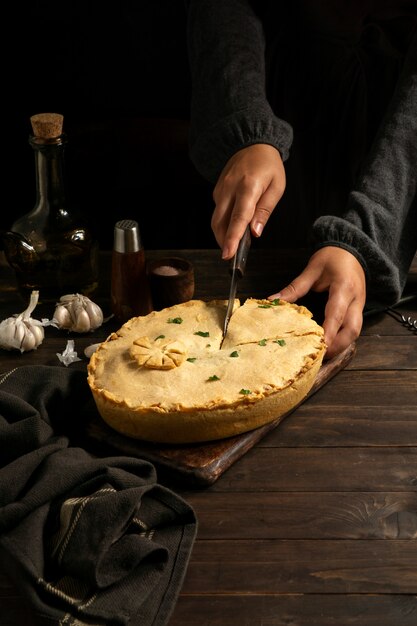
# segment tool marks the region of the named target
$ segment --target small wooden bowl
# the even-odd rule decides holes
[[[191,262],[184,258],[180,257],[163,257],[148,262],[147,269],[148,276],[154,310],[158,310],[193,299],[194,291],[194,268]]]

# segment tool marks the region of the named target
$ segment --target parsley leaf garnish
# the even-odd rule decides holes
[[[193,334],[203,337],[209,337],[210,335],[211,334],[207,331],[205,332],[203,331],[197,331]]]
[[[267,340],[268,339],[263,339],[259,341],[258,344],[258,345],[262,346],[266,346]]]
[[[243,395],[248,395],[252,393],[250,390],[246,389],[244,389],[242,388],[239,393]]]
[[[278,340],[274,340],[273,342],[279,344],[281,346],[287,345],[286,344],[286,343],[284,339],[276,339]]]
[[[238,351],[234,351],[228,356],[233,357],[239,357],[239,355]]]
[[[184,321],[183,320],[181,317],[177,317],[175,318],[170,318],[168,319],[168,323],[179,324],[180,324]]]
[[[277,298],[271,301],[267,304],[258,305],[258,308],[263,308],[267,309],[268,308],[272,308],[273,306],[277,306],[281,304],[281,303],[280,299]]]
[[[217,381],[221,379],[216,375],[213,375],[211,376],[206,380],[211,381]]]

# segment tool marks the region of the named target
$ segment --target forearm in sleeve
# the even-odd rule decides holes
[[[349,196],[346,212],[340,217],[324,216],[315,221],[313,229],[319,247],[334,245],[342,247],[352,252],[362,263],[367,275],[368,304],[392,304],[400,298],[404,288],[410,264],[417,249],[417,36],[415,36],[410,48],[392,101],[358,183]]]
[[[191,0],[187,3],[188,17],[188,47],[192,86],[190,142],[190,156],[197,170],[208,180],[215,183],[228,159],[238,150],[255,143],[266,143],[274,146],[280,151],[283,161],[287,158],[292,139],[292,130],[289,124],[275,116],[267,100],[265,90],[264,28],[247,0]]]

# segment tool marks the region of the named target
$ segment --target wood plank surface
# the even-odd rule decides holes
[[[194,508],[200,521],[199,526],[199,540],[246,539],[250,540],[271,539],[417,539],[417,491],[399,492],[267,492],[246,492],[244,499],[239,491],[211,492],[190,492],[182,494]]]
[[[273,626],[415,626],[417,614],[417,597],[413,595],[390,596],[373,594],[344,594],[270,594],[240,595],[238,602],[234,594],[181,595],[173,617],[169,623],[170,626],[196,626],[195,618],[198,614],[198,626]]]
[[[401,406],[380,404],[376,405],[351,404],[349,403],[339,406],[326,405],[321,399],[316,404],[312,398],[306,403],[299,407],[296,412],[281,423],[278,428],[257,444],[258,447],[273,447],[277,448],[288,447],[342,447],[397,446],[413,447],[417,445],[417,414],[415,405]]]
[[[349,369],[362,369],[360,370],[372,369],[411,370],[417,371],[417,334],[406,330],[406,334],[398,336],[375,335],[369,336],[362,336],[354,358],[346,367]]]
[[[366,487],[366,491],[407,491],[417,487],[417,447],[339,448],[264,448],[256,447],[245,455],[244,460],[228,469],[219,481],[210,486],[212,491],[253,492],[290,491],[294,492],[313,491],[319,492],[361,491]]]
[[[203,595],[210,594],[232,593],[240,595],[274,593],[329,593],[370,593],[417,594],[416,564],[417,560],[417,542],[408,540],[374,540],[370,541],[352,540],[238,540],[233,541],[233,550],[228,549],[226,540],[199,540],[194,547],[193,556],[183,586],[182,593]]]
[[[349,406],[396,407],[400,409],[408,406],[415,407],[417,395],[417,376],[415,371],[366,369],[368,370],[348,371],[343,371],[336,377],[329,381],[325,388],[320,390],[307,401],[317,407],[324,405],[340,408]]]

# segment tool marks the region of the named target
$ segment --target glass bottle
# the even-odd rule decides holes
[[[3,234],[4,251],[9,264],[15,271],[18,287],[25,300],[34,289],[39,290],[40,301],[56,301],[63,295],[70,293],[92,294],[98,286],[98,244],[85,220],[69,205],[66,191],[64,165],[64,151],[67,141],[66,135],[62,132],[63,120],[62,114],[37,114],[30,118],[33,131],[29,138],[29,142],[34,151],[36,174],[36,202],[33,210],[16,220],[10,230]]]

